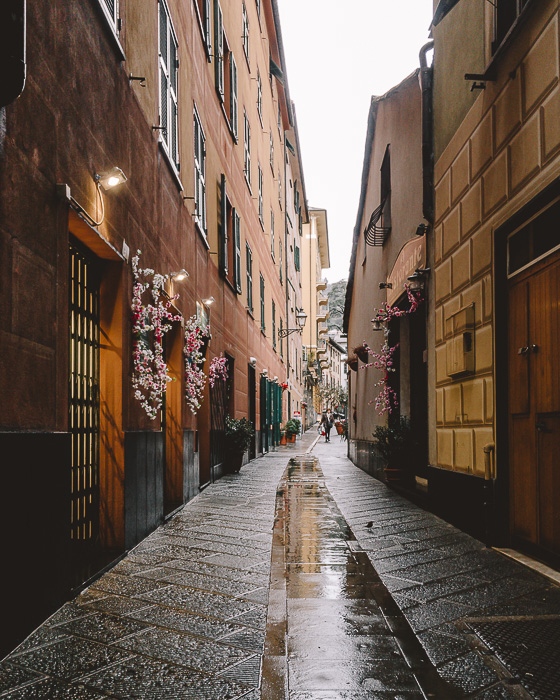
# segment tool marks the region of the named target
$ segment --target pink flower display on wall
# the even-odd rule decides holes
[[[220,356],[214,357],[210,364],[208,379],[211,387],[214,387],[215,383],[220,380],[226,382],[228,379],[228,360],[221,352]]]
[[[206,381],[206,376],[202,369],[204,358],[201,349],[210,335],[210,329],[209,325],[201,326],[195,314],[185,323],[184,340],[185,372],[185,399],[192,413],[196,415],[202,403],[202,397]]]

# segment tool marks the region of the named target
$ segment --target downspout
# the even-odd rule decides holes
[[[6,106],[17,99],[24,89],[26,77],[26,0],[2,0],[0,11],[0,108]]]
[[[426,54],[434,48],[434,43],[431,39],[421,48],[419,56],[420,62],[420,78],[422,109],[422,160],[423,182],[423,217],[432,225],[434,221],[434,178],[433,174],[434,168],[433,110],[433,67],[427,65]]]

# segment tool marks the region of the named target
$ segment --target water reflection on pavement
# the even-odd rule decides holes
[[[293,700],[359,700],[363,699],[443,697],[441,683],[419,649],[414,646],[416,641],[366,556],[359,548],[352,533],[326,488],[318,460],[309,455],[291,459],[278,493],[267,633],[263,673],[262,697],[268,700],[286,698]]]

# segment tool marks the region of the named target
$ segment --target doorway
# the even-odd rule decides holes
[[[511,233],[507,238],[508,304],[508,422],[510,531],[513,543],[546,559],[560,561],[560,510],[556,507],[560,497],[560,471],[557,466],[560,449],[560,338],[560,233],[557,223],[560,212],[560,201],[556,201]]]

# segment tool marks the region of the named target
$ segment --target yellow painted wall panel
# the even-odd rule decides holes
[[[483,449],[486,445],[494,443],[494,438],[493,429],[489,427],[480,427],[474,429],[474,446],[475,450],[474,455],[474,470],[478,475],[483,476],[485,472],[485,457]]]
[[[469,423],[483,423],[485,410],[484,399],[484,379],[474,379],[469,381],[465,381],[462,386],[463,410],[463,421]]]
[[[469,144],[466,144],[452,165],[451,172],[451,199],[453,204],[457,202],[458,198],[466,191],[469,183]]]
[[[437,444],[438,466],[448,467],[452,467],[453,463],[453,430],[437,429]]]
[[[458,245],[460,241],[460,207],[456,206],[444,220],[443,225],[442,248],[442,253],[443,257],[446,257],[452,249]]]
[[[436,383],[441,384],[445,382],[449,379],[447,375],[447,359],[446,344],[444,343],[436,348]]]
[[[527,181],[527,180],[538,172],[540,165],[539,114],[535,114],[530,120],[513,139],[509,147],[510,153],[509,161],[510,167],[511,188],[513,192]]]
[[[548,159],[556,153],[560,147],[560,90],[558,87],[548,98],[543,104],[541,109],[542,119],[542,137],[543,155],[545,159]]]
[[[468,241],[452,255],[452,285],[453,291],[456,291],[467,284],[470,278],[470,242]]]
[[[440,301],[450,295],[451,291],[451,261],[449,258],[437,268],[435,272],[435,294],[436,302]]]
[[[521,123],[521,81],[518,74],[517,77],[510,80],[496,101],[494,108],[495,137],[496,143],[496,150],[499,150]]]
[[[471,178],[473,181],[490,162],[493,154],[493,136],[492,129],[493,125],[492,114],[493,114],[491,109],[473,133],[470,142],[471,158],[470,156]]]
[[[469,472],[473,470],[473,431],[470,429],[458,429],[454,431],[454,468],[461,471]]]
[[[435,192],[435,218],[437,222],[450,208],[450,171],[447,171],[442,178],[440,182],[436,185]]]
[[[474,316],[476,326],[481,325],[483,319],[482,317],[483,311],[482,296],[483,292],[482,287],[482,281],[479,281],[465,289],[461,295],[461,307],[464,307],[474,303]]]
[[[436,389],[436,421],[438,425],[443,425],[444,421],[444,390],[441,388]]]
[[[522,65],[524,96],[524,113],[530,112],[548,90],[558,79],[558,45],[557,20],[554,19],[539,38],[526,57]]]
[[[477,373],[491,370],[493,365],[493,354],[492,331],[492,326],[489,323],[475,332],[475,368]]]
[[[461,383],[456,383],[444,388],[445,405],[444,418],[446,424],[450,425],[456,424],[461,422],[461,417],[463,413],[461,391]]]
[[[461,234],[463,238],[470,234],[481,222],[482,189],[480,178],[468,191],[463,198],[461,202]]]
[[[490,213],[507,198],[507,187],[508,179],[506,150],[500,156],[493,161],[483,176],[483,212],[485,216]]]
[[[493,377],[487,377],[484,379],[485,387],[485,421],[488,423],[493,421],[494,417],[494,405],[493,382]]]
[[[490,267],[492,260],[492,255],[491,234],[490,229],[486,228],[478,231],[471,237],[472,249],[472,274],[475,279],[478,276],[484,271]]]

